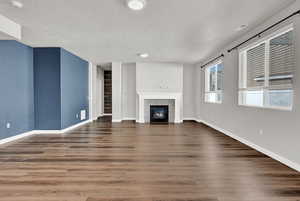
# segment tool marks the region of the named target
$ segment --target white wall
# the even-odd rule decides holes
[[[179,93],[183,93],[183,65],[175,63],[164,63],[155,62],[151,63],[136,63],[136,89],[137,93],[144,92],[156,92]],[[181,101],[180,112],[180,119],[183,120],[183,105]],[[138,111],[138,100],[137,103],[137,107],[136,111]],[[136,114],[136,118],[139,119],[138,114]],[[136,101],[138,98],[136,95]]]
[[[102,68],[98,67],[97,68],[96,84],[95,101],[95,116],[98,117],[103,116],[104,110],[104,72]]]
[[[96,119],[103,114],[103,91],[104,77],[103,70],[94,64],[90,62],[89,65],[89,103],[90,119],[94,120],[95,119]]]
[[[112,65],[112,121],[114,122],[118,122],[122,121],[122,64],[119,62],[113,62]]]
[[[183,65],[174,63],[137,63],[136,74],[136,86],[137,92],[173,92],[182,93],[183,89]]]
[[[187,120],[191,119],[191,120],[196,118],[196,114],[195,109],[196,111],[195,100],[196,96],[195,93],[196,89],[195,84],[196,84],[195,79],[195,74],[196,70],[195,65],[188,64],[184,64],[183,71],[183,118]]]
[[[136,117],[136,64],[134,63],[123,63],[122,66],[122,112],[123,112],[122,116],[123,120],[134,120]]]
[[[204,71],[201,71],[199,65],[198,66],[196,75],[200,78],[196,80],[198,88],[197,90],[201,91],[201,95],[196,98],[198,113],[198,118],[208,123],[218,127],[243,139],[267,151],[275,156],[280,156],[282,160],[291,166],[300,170],[300,156],[299,158],[300,148],[299,144],[300,140],[299,130],[300,132],[300,126],[299,122],[300,118],[300,68],[298,68],[300,64],[300,18],[295,16],[294,21],[295,34],[297,66],[296,73],[294,80],[294,107],[292,111],[282,111],[270,109],[266,109],[238,106],[238,55],[237,50],[227,54],[226,50],[234,45],[275,22],[287,16],[300,8],[300,2],[298,1],[285,10],[278,14],[256,29],[244,36],[233,44],[227,46],[221,51],[216,51],[216,55],[211,55],[211,59],[222,52],[225,53],[224,64],[224,83],[223,104],[212,104],[204,103]],[[263,134],[259,134],[259,130],[263,130]]]
[[[170,63],[123,63],[121,73],[121,80],[122,85],[121,89],[122,95],[122,120],[132,119],[136,119],[137,114],[136,113],[138,105],[137,96],[136,92],[139,90],[143,92],[183,92],[183,119],[195,119],[196,117],[195,90],[196,92],[195,83],[195,74],[196,70],[195,65],[189,64],[183,64],[185,65]]]
[[[97,70],[97,66],[90,62],[89,63],[89,118],[92,120],[96,119],[95,109],[94,109],[96,106],[96,95],[95,97],[96,91],[96,84]]]

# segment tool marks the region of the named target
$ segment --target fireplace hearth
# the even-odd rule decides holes
[[[150,123],[168,123],[169,121],[169,106],[167,105],[151,105],[150,108]]]

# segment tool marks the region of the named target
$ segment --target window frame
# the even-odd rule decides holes
[[[218,60],[210,64],[205,67],[205,86],[204,97],[204,101],[205,103],[218,104],[222,104],[223,100],[223,84],[222,85],[222,89],[220,90],[218,90],[218,80],[217,67],[214,73],[216,74],[215,83],[215,90],[213,91],[210,90],[210,73],[212,72],[208,71],[212,68],[216,67],[220,64],[223,64],[223,60],[221,59]],[[220,95],[221,99],[220,101],[210,101],[206,98],[208,94],[216,94],[216,96]],[[223,73],[224,71],[224,65],[223,67]],[[223,79],[222,82],[223,83]]]
[[[254,42],[249,45],[238,50],[239,66],[239,75],[238,105],[240,106],[260,108],[279,110],[292,111],[294,104],[294,89],[292,84],[291,87],[292,95],[291,106],[286,107],[276,106],[271,106],[269,103],[269,96],[268,92],[275,89],[275,90],[280,90],[280,85],[276,89],[272,86],[270,86],[270,40],[274,39],[291,31],[295,31],[293,23],[292,23],[271,33],[264,37]],[[247,51],[248,51],[261,45],[265,43],[265,54],[264,77],[264,86],[260,87],[247,87]],[[262,91],[263,95],[263,106],[246,104],[244,100],[243,93],[241,93],[245,91]],[[289,90],[287,89],[281,89],[284,90]],[[295,39],[293,41],[295,44]]]

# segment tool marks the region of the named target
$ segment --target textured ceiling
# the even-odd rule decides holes
[[[130,11],[125,4],[125,0],[19,0],[25,4],[22,10],[12,7],[9,0],[0,0],[0,13],[23,26],[23,43],[36,47],[45,46],[62,47],[74,53],[83,58],[96,63],[101,63],[114,61],[129,62],[134,62],[142,60],[136,54],[142,52],[148,52],[151,56],[144,61],[181,62],[196,62],[209,55],[216,49],[238,37],[243,32],[237,32],[236,28],[243,24],[247,24],[251,27],[255,26],[296,0],[149,0],[145,10],[138,12]]]

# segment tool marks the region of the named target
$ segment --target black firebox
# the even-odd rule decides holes
[[[169,121],[169,109],[168,105],[151,105],[150,108],[150,123],[168,123]]]

